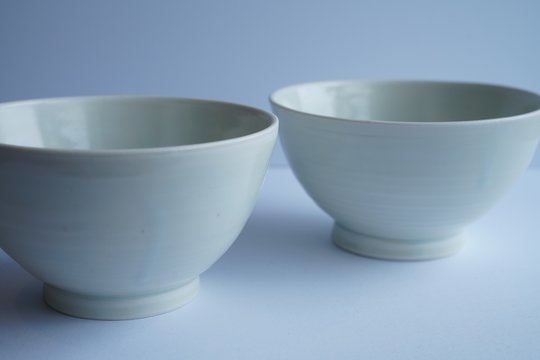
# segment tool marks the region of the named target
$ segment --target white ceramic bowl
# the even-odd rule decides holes
[[[410,81],[336,81],[295,85],[278,90],[270,98],[273,109],[280,119],[282,143],[290,164],[298,179],[313,200],[336,221],[332,237],[339,246],[356,253],[373,257],[404,260],[437,258],[451,254],[458,250],[463,241],[463,228],[489,210],[526,169],[536,149],[540,133],[540,96],[530,92],[502,86],[467,83]]]
[[[0,104],[0,247],[23,267],[45,283],[44,292],[45,302],[59,311],[79,317],[102,319],[124,319],[144,317],[166,312],[181,306],[196,294],[199,275],[212,265],[229,247],[239,234],[252,211],[277,136],[278,122],[273,115],[253,108],[220,102],[176,98],[144,97],[84,97],[26,101]]]

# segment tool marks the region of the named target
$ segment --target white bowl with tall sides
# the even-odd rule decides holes
[[[314,201],[335,220],[332,238],[337,245],[352,252],[376,258],[407,260],[431,259],[454,254],[462,245],[464,228],[488,211],[515,182],[528,166],[535,152],[540,135],[540,95],[531,92],[509,87],[474,83],[415,81],[353,81],[309,82],[286,87],[273,93],[270,100],[274,113],[280,118],[280,136],[287,158],[297,178]]]
[[[200,274],[220,258],[238,236],[251,213],[268,165],[277,134],[278,124],[274,115],[250,107],[220,102],[167,97],[108,96],[33,100],[0,104],[0,247],[26,270],[44,282],[44,299],[51,307],[74,316],[97,319],[130,319],[160,314],[177,308],[191,299],[197,292]]]

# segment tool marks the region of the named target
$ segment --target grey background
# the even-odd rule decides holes
[[[482,1],[477,0],[423,1],[358,0],[354,1],[261,1],[257,0],[199,1],[136,1],[0,0],[0,101],[42,97],[103,94],[135,94],[197,97],[238,102],[268,109],[267,98],[270,92],[287,84],[316,80],[358,78],[379,79],[398,78],[478,81],[510,85],[540,92],[540,0]],[[282,165],[286,162],[279,147],[273,157],[273,165]],[[533,165],[540,166],[538,155]]]

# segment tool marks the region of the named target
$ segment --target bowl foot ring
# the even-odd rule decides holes
[[[333,228],[332,239],[336,245],[350,252],[364,256],[388,260],[429,260],[449,256],[454,254],[462,248],[464,241],[462,233],[449,237],[430,240],[420,241],[380,238],[354,232],[336,223]]]
[[[167,291],[140,296],[118,297],[96,296],[81,294],[68,291],[44,283],[43,293],[45,302],[54,309],[60,312],[68,315],[82,318],[102,320],[122,320],[142,318],[162,314],[176,309],[184,305],[194,298],[198,291],[199,287],[199,279],[198,277],[193,280],[180,287]]]

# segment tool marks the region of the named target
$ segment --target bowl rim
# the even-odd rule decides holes
[[[268,125],[260,130],[245,135],[228,138],[220,140],[181,145],[142,148],[114,149],[77,149],[49,147],[39,147],[4,143],[0,141],[0,151],[7,150],[16,151],[20,153],[37,154],[56,156],[108,156],[153,155],[210,149],[216,147],[232,146],[241,143],[255,140],[260,137],[265,137],[273,132],[277,132],[279,125],[279,120],[273,113],[251,106],[233,102],[209,99],[174,96],[146,95],[85,95],[83,96],[69,96],[28,99],[0,102],[0,110],[7,107],[26,106],[59,102],[81,101],[85,102],[118,101],[159,101],[193,103],[201,103],[228,108],[242,109],[266,120]]]
[[[531,111],[510,116],[506,116],[482,119],[475,119],[459,121],[451,121],[409,122],[385,120],[365,119],[354,119],[318,114],[314,112],[301,111],[284,105],[276,99],[277,95],[282,92],[287,90],[304,86],[320,86],[354,84],[412,84],[445,85],[476,86],[521,92],[537,97],[540,102],[540,93],[516,87],[485,82],[450,80],[394,79],[345,79],[341,80],[325,80],[296,83],[282,87],[272,92],[268,99],[271,105],[298,114],[306,116],[313,116],[322,119],[344,123],[353,123],[376,124],[391,126],[430,127],[435,127],[476,126],[485,126],[488,124],[508,122],[521,118],[526,118],[540,114],[540,108]]]

